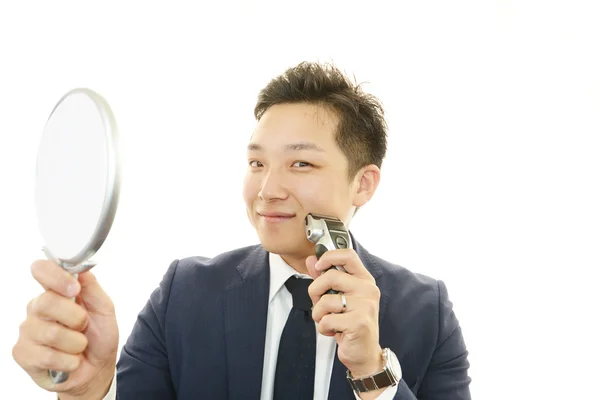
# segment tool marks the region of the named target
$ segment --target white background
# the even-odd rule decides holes
[[[91,87],[109,100],[119,123],[124,159],[121,201],[110,236],[94,259],[100,263],[94,272],[116,303],[122,346],[138,313],[173,259],[193,255],[210,256],[258,241],[246,217],[241,194],[247,140],[254,125],[252,111],[257,93],[270,79],[301,60],[333,61],[384,102],[390,127],[389,148],[378,193],[350,225],[358,239],[371,253],[446,282],[470,352],[473,399],[537,399],[596,398],[599,369],[597,280],[600,263],[600,29],[597,1],[471,1],[334,2],[220,1],[213,4],[170,2],[3,1],[0,6],[0,252],[3,270],[0,300],[4,308],[0,345],[0,397],[30,399],[54,397],[36,386],[11,358],[27,302],[42,290],[30,276],[29,265],[42,256],[33,199],[35,154],[46,118],[57,100],[72,87]]]

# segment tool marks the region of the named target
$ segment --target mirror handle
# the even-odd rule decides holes
[[[68,272],[72,274],[75,279],[78,279],[78,274],[89,270],[96,265],[96,262],[89,260],[81,264],[75,266],[67,265],[63,262],[55,258],[47,247],[43,247],[43,251],[48,259],[54,262]],[[52,370],[48,370],[49,376],[51,380],[54,384],[58,384],[63,383],[67,381],[69,377],[69,372],[56,371]],[[75,296],[70,300],[75,301]]]

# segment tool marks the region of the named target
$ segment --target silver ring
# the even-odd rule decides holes
[[[344,293],[340,292],[342,303],[342,308],[341,313],[343,313],[345,312],[347,307],[347,303],[346,298]]]

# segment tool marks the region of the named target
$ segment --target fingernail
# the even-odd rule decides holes
[[[72,297],[76,296],[79,291],[80,287],[79,283],[73,283],[68,285],[67,292],[68,296]]]

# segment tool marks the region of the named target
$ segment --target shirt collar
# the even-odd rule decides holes
[[[299,276],[297,277],[312,279],[312,277],[306,274],[299,273],[283,260],[283,259],[280,255],[273,253],[269,253],[270,279],[269,300],[269,304],[275,296],[284,285],[287,280],[292,276]],[[352,240],[349,234],[349,248],[353,248]]]

